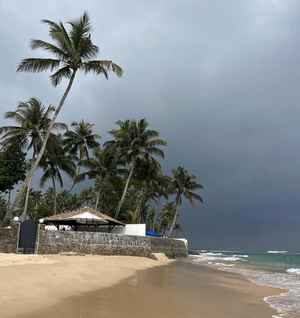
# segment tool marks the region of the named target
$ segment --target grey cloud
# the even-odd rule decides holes
[[[192,208],[186,204],[182,209],[184,227],[194,246],[226,247],[267,248],[298,248],[300,219],[299,214],[300,200],[298,195],[300,179],[299,140],[299,97],[300,61],[298,37],[300,6],[297,0],[213,1],[112,1],[104,3],[89,0],[79,4],[72,1],[53,1],[45,3],[34,0],[24,2],[0,0],[0,29],[2,48],[1,53],[0,100],[3,112],[14,107],[18,101],[37,95],[46,103],[56,103],[63,88],[52,88],[46,75],[17,74],[14,69],[21,58],[39,52],[31,52],[28,46],[30,38],[47,38],[47,29],[38,22],[43,18],[69,20],[80,15],[84,9],[88,10],[93,20],[95,42],[100,45],[102,58],[110,57],[125,68],[124,78],[107,81],[90,76],[78,79],[62,114],[61,119],[69,122],[80,117],[95,123],[102,136],[120,118],[146,117],[169,141],[168,156],[164,165],[167,171],[179,164],[183,164],[199,176],[205,187],[205,205]]]

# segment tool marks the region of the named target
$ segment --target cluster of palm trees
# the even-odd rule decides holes
[[[109,132],[111,139],[101,144],[99,135],[94,132],[94,126],[82,120],[72,123],[69,128],[66,124],[57,122],[57,118],[72,87],[75,77],[79,71],[101,75],[108,79],[110,72],[120,77],[123,72],[121,67],[109,60],[97,60],[98,47],[92,42],[90,18],[85,12],[79,19],[66,24],[43,20],[48,25],[51,42],[40,40],[31,40],[31,49],[41,49],[52,55],[48,58],[27,58],[22,60],[16,71],[35,72],[51,71],[50,81],[55,86],[59,85],[63,80],[67,80],[66,90],[56,106],[44,106],[38,98],[32,98],[19,104],[16,110],[5,114],[6,118],[14,121],[14,125],[1,127],[0,130],[2,151],[17,144],[27,155],[27,171],[23,186],[16,198],[14,208],[21,202],[23,209],[20,218],[25,219],[28,214],[28,207],[32,191],[31,186],[33,177],[37,170],[41,170],[40,184],[41,188],[50,182],[53,193],[53,213],[59,213],[57,205],[57,185],[62,191],[66,176],[72,179],[72,185],[65,194],[73,190],[78,183],[86,179],[94,181],[87,195],[94,198],[93,202],[96,209],[104,209],[115,217],[131,222],[147,222],[149,228],[156,229],[158,228],[166,234],[171,234],[178,223],[179,210],[184,197],[191,202],[197,200],[202,202],[202,197],[194,191],[203,188],[196,181],[195,177],[182,167],[174,169],[171,176],[166,176],[162,171],[160,160],[164,158],[165,141],[161,139],[158,131],[150,129],[146,119],[117,121],[115,128]],[[167,202],[157,214],[155,207],[160,206],[162,199]]]
[[[62,212],[57,210],[57,185],[63,190],[65,178],[70,178],[73,184],[70,191],[79,183],[87,179],[94,181],[93,191],[94,197],[94,205],[96,209],[102,208],[101,203],[103,196],[114,197],[116,203],[109,207],[105,207],[114,217],[133,222],[146,222],[149,218],[150,213],[160,200],[174,197],[174,203],[167,203],[161,210],[159,222],[161,231],[172,233],[176,225],[179,209],[184,197],[193,203],[193,199],[202,201],[201,197],[194,191],[203,187],[185,169],[179,167],[173,171],[172,176],[167,176],[163,173],[159,159],[164,158],[163,148],[167,142],[161,139],[158,131],[150,129],[146,119],[140,120],[132,120],[118,121],[115,129],[110,131],[111,139],[100,145],[100,135],[95,133],[93,125],[84,121],[74,122],[69,127],[63,123],[55,123],[48,139],[45,151],[39,165],[42,172],[40,179],[40,186],[50,185],[53,191],[53,213]],[[10,147],[17,143],[30,155],[29,162],[34,161],[42,146],[43,138],[48,131],[52,110],[52,106],[46,107],[36,98],[31,98],[30,100],[20,103],[15,111],[5,113],[5,117],[14,121],[14,125],[6,126],[0,128],[2,148]],[[24,204],[28,206],[31,188],[27,187]],[[152,221],[157,217],[155,212],[149,224],[152,228],[159,223]]]

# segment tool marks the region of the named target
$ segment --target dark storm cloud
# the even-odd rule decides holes
[[[206,189],[203,194],[205,199],[205,206],[192,208],[186,205],[182,213],[190,216],[183,218],[184,227],[194,246],[265,248],[296,248],[300,237],[299,225],[300,198],[298,194],[300,181],[299,125],[300,111],[299,105],[300,47],[298,32],[300,25],[300,2],[295,0],[217,1],[112,1],[108,2],[88,1],[78,4],[73,1],[52,1],[47,3],[39,1],[1,1],[0,6],[1,62],[0,99],[3,112],[15,107],[17,102],[36,95],[46,103],[56,103],[63,89],[51,87],[46,75],[15,74],[15,68],[20,58],[39,53],[29,51],[28,44],[30,38],[47,38],[47,29],[38,22],[43,18],[68,20],[78,16],[86,9],[90,13],[94,27],[94,41],[100,45],[102,58],[111,58],[122,65],[125,70],[124,78],[107,80],[81,76],[77,81],[60,118],[68,122],[82,118],[95,123],[102,136],[119,118],[134,118],[147,117],[169,142],[165,166],[168,171],[177,164],[183,164],[199,176]]]

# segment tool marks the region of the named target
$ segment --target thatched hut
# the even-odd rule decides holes
[[[113,218],[106,214],[100,212],[92,208],[84,207],[84,208],[53,215],[40,220],[40,222],[46,225],[50,225],[54,226],[58,230],[65,230],[82,231],[105,232],[110,232],[116,227],[124,227],[125,224]]]

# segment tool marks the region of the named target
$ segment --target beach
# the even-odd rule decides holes
[[[38,318],[62,317],[66,318],[123,317],[191,317],[221,318],[229,317],[234,318],[271,317],[275,312],[262,300],[266,296],[278,294],[280,290],[267,287],[260,287],[248,281],[238,274],[224,272],[212,269],[206,266],[193,265],[186,262],[169,262],[164,259],[157,261],[140,257],[112,256],[48,256],[0,255],[0,298],[1,302],[0,313],[1,318],[19,317],[26,318]]]
[[[0,318],[13,317],[20,317],[28,313],[57,304],[61,300],[70,296],[74,296],[86,293],[95,290],[111,286],[135,274],[137,270],[142,270],[168,263],[165,259],[158,261],[141,257],[113,256],[81,256],[51,255],[47,256],[31,255],[0,254]]]

